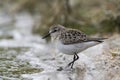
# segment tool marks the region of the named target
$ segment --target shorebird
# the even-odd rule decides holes
[[[78,60],[79,58],[78,53],[79,53],[89,48],[98,44],[102,43],[104,39],[107,39],[105,38],[91,38],[84,33],[76,29],[66,28],[64,26],[60,25],[54,25],[50,27],[48,34],[43,37],[43,39],[49,37],[47,36],[51,36],[51,39],[55,41],[56,42],[56,46],[59,51],[65,54],[72,55],[74,55],[73,59],[74,60],[67,65],[67,66],[73,68],[74,62]]]

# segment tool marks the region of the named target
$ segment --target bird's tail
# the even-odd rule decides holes
[[[92,41],[101,42],[99,43],[103,42],[104,39],[108,39],[106,38],[89,38],[88,41]]]

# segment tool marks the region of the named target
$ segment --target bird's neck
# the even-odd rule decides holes
[[[59,40],[59,39],[62,33],[63,35],[66,30],[65,29],[57,33],[51,35],[51,39],[52,41],[56,41]]]

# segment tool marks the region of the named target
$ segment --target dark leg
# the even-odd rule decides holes
[[[73,61],[68,64],[68,68],[70,65],[72,69],[73,68],[74,62],[79,59],[79,57],[75,52],[74,56]]]
[[[79,58],[79,57],[75,52],[75,55],[76,57],[71,65],[71,68],[73,68],[74,62],[78,60]]]
[[[74,62],[76,58],[76,56],[74,54],[73,61],[68,64],[68,67],[72,65]]]

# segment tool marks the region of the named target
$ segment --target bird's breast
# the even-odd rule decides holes
[[[96,42],[93,42],[95,41],[89,42],[78,43],[65,45],[60,41],[57,41],[56,44],[56,48],[61,52],[69,55],[73,55],[74,53],[78,53],[88,48],[96,45],[100,43]]]

